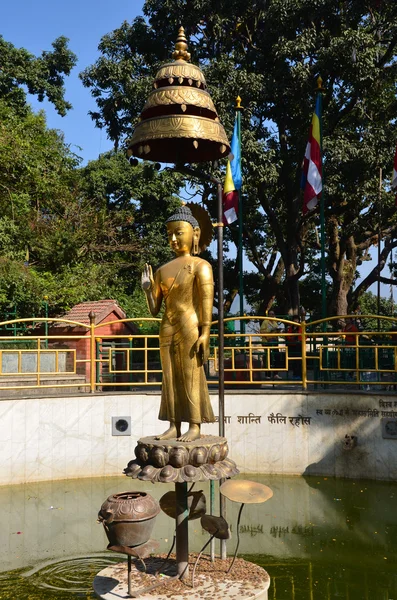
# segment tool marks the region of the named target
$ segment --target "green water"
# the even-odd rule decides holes
[[[263,566],[271,576],[269,600],[323,600],[334,599],[357,600],[397,600],[397,484],[312,477],[249,476],[270,486],[274,492],[273,498],[263,505],[246,505],[243,510],[240,528],[241,541],[239,554]],[[0,488],[1,539],[0,550],[0,600],[70,600],[78,598],[93,599],[92,581],[96,573],[112,562],[119,562],[120,557],[104,550],[107,542],[101,525],[96,523],[97,512],[108,495],[130,489],[146,490],[158,499],[172,487],[165,485],[149,485],[123,478],[104,478],[42,483]],[[168,550],[173,535],[173,521],[161,513],[157,520],[152,537],[160,541],[160,551]],[[198,551],[207,538],[198,520],[190,523],[190,549]],[[227,503],[227,519],[232,525],[233,537],[228,546],[228,552],[233,554],[238,506]],[[208,484],[196,485],[196,489],[202,487],[208,498]]]

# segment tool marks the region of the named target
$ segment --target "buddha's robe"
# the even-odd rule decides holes
[[[159,269],[155,275],[155,283],[158,292],[162,294],[165,304],[165,309],[160,328],[160,353],[163,373],[161,401],[159,419],[175,422],[185,422],[199,424],[205,422],[214,422],[215,418],[210,402],[208,390],[202,359],[195,351],[195,345],[200,335],[200,325],[209,325],[212,317],[213,289],[213,278],[211,265],[206,261],[198,257],[189,255],[177,258]]]

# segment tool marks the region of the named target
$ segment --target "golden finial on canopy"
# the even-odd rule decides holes
[[[184,28],[185,27],[181,26],[178,31],[178,35],[175,46],[175,50],[171,56],[176,60],[181,60],[190,61],[191,55],[187,50],[188,47],[186,38]]]
[[[190,58],[184,28],[180,26],[173,55],[174,61],[162,65],[158,71],[153,85],[154,89],[149,95],[128,145],[127,155],[153,161],[180,164],[205,162],[218,160],[228,155],[230,151],[230,145],[207,88],[203,72],[199,67],[189,62]]]

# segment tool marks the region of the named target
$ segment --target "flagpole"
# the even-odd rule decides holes
[[[321,300],[322,298],[321,307],[321,315],[324,320],[327,316],[327,308],[326,285],[326,274],[325,251],[325,202],[324,179],[324,166],[322,163],[322,190],[320,200],[320,229],[321,251]],[[322,79],[319,75],[317,79],[317,95],[319,103],[320,140],[321,158],[323,155],[323,143],[322,120],[322,94],[323,90],[322,85]],[[325,323],[324,328],[325,330]]]
[[[378,247],[377,256],[378,262],[377,285],[377,312],[378,318],[380,314],[381,292],[381,287],[380,289],[381,279],[380,267],[381,257],[381,238],[382,200],[382,166],[379,169],[379,175],[378,198]],[[378,319],[378,332],[380,329],[380,319]]]
[[[239,311],[240,317],[244,317],[244,292],[243,269],[243,211],[241,189],[238,189],[238,220],[239,224],[238,237],[238,259],[239,281]],[[243,109],[240,96],[237,96],[236,101],[236,116],[238,136],[238,144],[241,149],[241,112]],[[245,331],[245,322],[241,321],[240,330],[243,334]]]

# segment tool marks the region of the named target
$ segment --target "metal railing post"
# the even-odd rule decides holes
[[[302,349],[301,353],[302,355],[302,384],[303,390],[307,390],[307,368],[306,345],[306,325],[305,321],[302,321],[301,326]]]
[[[97,385],[100,384],[100,372],[99,365],[101,357],[101,349],[100,345],[101,341],[101,338],[95,338],[95,359],[96,357],[95,366],[95,380]]]
[[[40,355],[41,344],[41,340],[39,337],[37,340],[37,368],[36,385],[39,386],[41,381],[40,374],[40,364],[41,360]],[[21,364],[22,362],[22,353],[21,355]],[[21,373],[22,371],[22,363],[21,365]]]
[[[95,328],[95,319],[96,315],[92,310],[89,314],[90,326],[90,393],[95,393],[96,385],[96,351]]]

